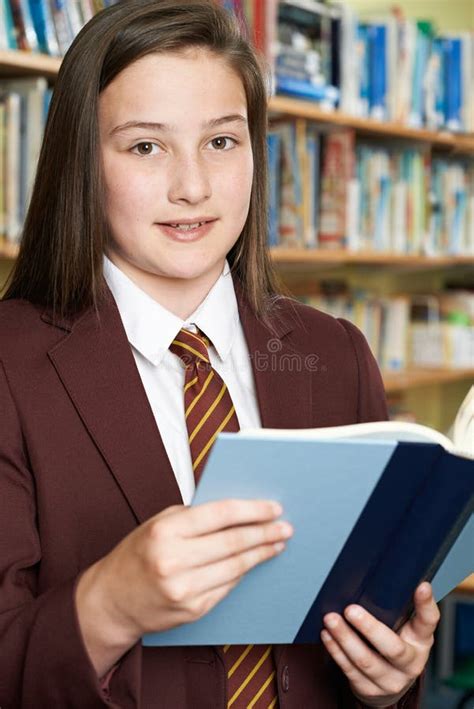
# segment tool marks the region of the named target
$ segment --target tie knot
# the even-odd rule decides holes
[[[172,353],[180,357],[180,358],[186,366],[198,365],[199,362],[203,364],[200,366],[206,367],[210,366],[209,354],[208,352],[209,340],[198,329],[198,333],[193,333],[186,329],[182,328],[178,333],[172,342],[169,348]]]

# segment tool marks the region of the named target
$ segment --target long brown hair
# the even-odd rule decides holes
[[[267,232],[267,71],[265,63],[255,52],[243,36],[237,20],[214,0],[123,0],[97,14],[79,33],[62,61],[50,107],[32,195],[23,230],[20,251],[4,299],[21,298],[49,307],[58,317],[71,316],[89,307],[97,307],[104,291],[103,258],[110,236],[104,209],[104,189],[101,171],[98,113],[99,94],[124,69],[133,62],[150,53],[184,50],[191,46],[205,47],[226,62],[240,77],[246,93],[249,127],[254,163],[254,171],[249,212],[241,235],[228,255],[230,265],[239,278],[250,303],[258,315],[264,317],[270,296],[278,292],[277,281],[265,248]]]

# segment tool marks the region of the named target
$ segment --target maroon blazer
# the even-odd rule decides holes
[[[135,709],[227,709],[225,675],[220,650],[211,647],[143,648],[138,643],[125,655],[112,679],[109,696],[102,692],[81,638],[73,598],[79,573],[106,554],[135,527],[168,506],[183,503],[115,304],[110,293],[96,317],[91,310],[76,318],[54,323],[44,310],[24,301],[0,302],[0,706],[4,709],[93,709],[103,707]],[[284,298],[272,309],[273,332],[260,323],[240,295],[240,315],[252,360],[262,424],[266,427],[318,427],[386,419],[385,395],[378,368],[361,333],[347,321],[336,319]],[[280,709],[349,709],[362,706],[355,701],[342,674],[321,645],[275,647]],[[418,682],[397,706],[416,707],[420,690]]]

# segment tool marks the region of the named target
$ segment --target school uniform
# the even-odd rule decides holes
[[[184,322],[162,308],[106,260],[104,273],[110,290],[97,314],[91,310],[73,318],[54,322],[48,311],[21,300],[0,303],[0,706],[4,709],[92,709],[103,707],[130,709],[227,709],[226,679],[220,647],[142,648],[139,642],[122,658],[105,689],[98,680],[83,644],[74,604],[74,591],[81,572],[107,553],[134,528],[167,507],[190,501],[195,487],[186,436],[182,395],[183,368],[167,347]],[[255,317],[238,283],[226,269],[205,300],[184,326],[201,328],[214,345],[209,351],[211,362],[228,386],[242,428],[253,426],[295,428],[340,425],[383,419],[387,416],[384,392],[378,368],[361,333],[348,320],[336,319],[285,298],[274,299],[269,328]],[[278,646],[274,648],[280,709],[349,709],[363,706],[354,699],[343,676],[322,645]],[[413,709],[419,705],[419,681],[396,706]]]

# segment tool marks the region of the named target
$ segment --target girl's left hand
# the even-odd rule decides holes
[[[434,639],[434,631],[441,616],[432,594],[431,584],[424,582],[417,587],[414,595],[415,615],[396,633],[359,606],[351,605],[345,609],[344,615],[350,624],[341,616],[335,613],[329,613],[324,617],[325,627],[321,634],[325,647],[347,677],[353,694],[363,703],[372,707],[386,707],[396,703],[407,691],[422,672],[427,662]],[[370,641],[375,650],[368,646],[351,627],[351,625]]]

